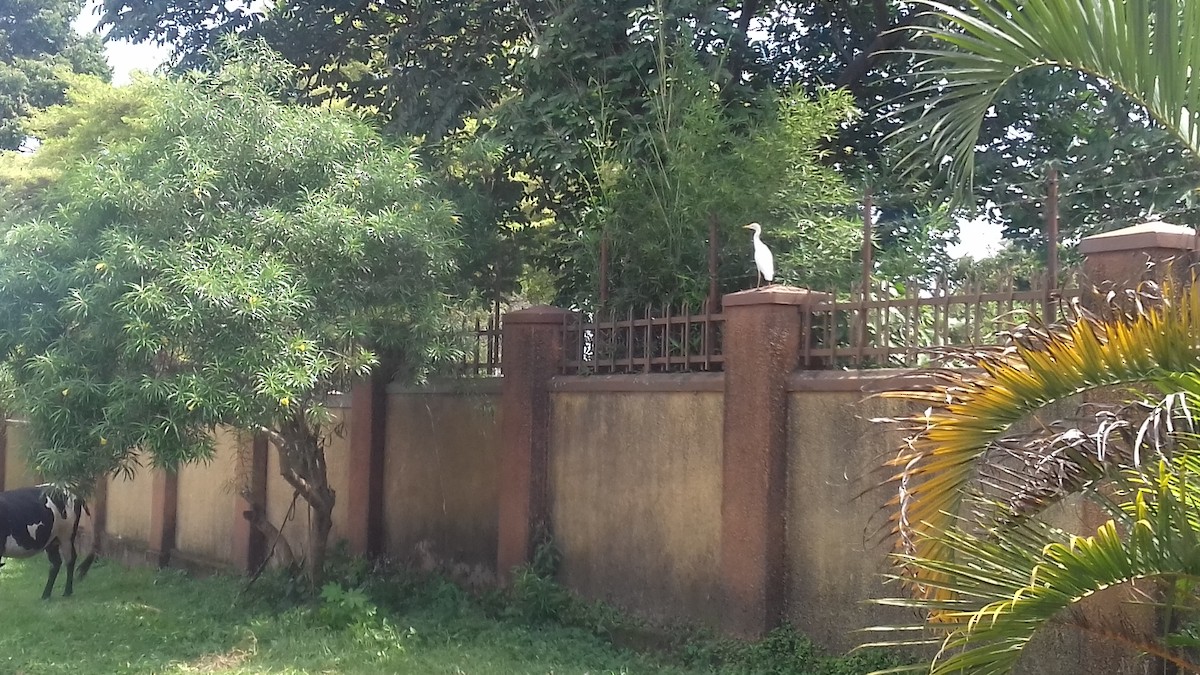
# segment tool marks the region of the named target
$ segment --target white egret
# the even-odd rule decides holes
[[[760,286],[764,278],[769,282],[773,281],[774,273],[774,261],[772,253],[768,247],[761,240],[761,226],[756,222],[743,226],[745,229],[749,229],[753,231],[753,236],[752,240],[754,251],[754,259],[758,274],[758,281],[756,288]]]

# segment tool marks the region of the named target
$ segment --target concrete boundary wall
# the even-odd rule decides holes
[[[729,568],[722,564],[723,540],[732,526],[728,510],[726,375],[717,373],[654,376],[552,377],[547,381],[546,528],[561,554],[560,581],[583,597],[603,601],[663,624],[686,623],[728,629]],[[782,617],[827,648],[841,651],[858,643],[858,630],[884,620],[908,618],[865,603],[886,593],[879,574],[886,570],[887,544],[879,538],[880,506],[890,495],[869,489],[883,478],[878,464],[901,440],[871,419],[903,412],[903,404],[871,395],[915,376],[907,370],[862,373],[796,372],[781,380],[785,419],[782,505],[766,514],[780,522],[782,562],[763,581],[781,594]],[[382,524],[378,553],[425,568],[440,568],[472,583],[489,583],[505,571],[496,564],[502,529],[501,428],[506,405],[494,379],[464,386],[388,387],[384,406]],[[186,467],[174,478],[145,468],[131,480],[111,478],[105,494],[105,551],[126,561],[196,568],[253,569],[260,560],[237,553],[248,535],[241,526],[238,468],[254,450],[254,437],[221,431],[212,463]],[[368,487],[349,482],[356,429],[347,425],[344,436],[331,440],[328,457],[338,498],[334,537],[349,540],[355,527],[349,512],[350,492]],[[1047,669],[1031,667],[1021,672],[1068,673],[1093,650],[1075,635],[1047,635],[1039,640]],[[270,519],[278,524],[290,503],[291,489],[277,476],[273,449],[266,453],[265,495]],[[5,488],[22,485],[22,432],[12,424],[7,431]],[[298,546],[304,541],[306,516],[301,507],[286,531]],[[1132,672],[1119,654],[1101,663],[1106,672]],[[342,419],[355,420],[357,398],[334,410]]]
[[[859,642],[858,629],[910,615],[885,612],[865,601],[896,591],[881,586],[889,544],[880,537],[881,505],[891,496],[873,489],[885,476],[879,466],[902,440],[872,419],[905,413],[904,404],[871,394],[921,382],[914,371],[798,371],[800,336],[812,304],[825,296],[800,289],[774,286],[724,297],[723,373],[560,376],[566,310],[535,306],[504,317],[502,377],[405,388],[368,379],[332,405],[345,430],[328,441],[330,477],[337,494],[333,537],[347,541],[351,552],[394,558],[477,582],[509,583],[542,543],[552,541],[561,552],[560,580],[581,596],[608,602],[662,623],[704,623],[736,637],[755,638],[788,621],[829,649],[843,650]],[[145,469],[131,480],[117,478],[104,482],[96,504],[108,543],[152,564],[197,564],[247,571],[261,563],[266,544],[246,523],[242,513],[258,504],[277,525],[289,507],[292,491],[278,476],[276,458],[264,439],[220,432],[212,464],[185,468],[176,475]],[[1046,632],[1020,673],[1141,673],[1138,661],[1077,636]],[[1092,251],[1084,271],[1092,282],[1141,278],[1146,257],[1159,260],[1181,253],[1168,237],[1144,252],[1122,245],[1145,237],[1109,237]],[[12,488],[35,481],[23,462],[24,429],[9,423],[0,443],[0,486]],[[1084,506],[1067,505],[1062,520],[1086,529],[1095,522]],[[301,507],[285,531],[299,545],[304,541],[307,515]]]

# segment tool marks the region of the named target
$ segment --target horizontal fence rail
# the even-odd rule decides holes
[[[563,320],[564,357],[560,370],[563,374],[597,374],[720,371],[724,361],[721,349],[724,319],[722,314],[708,311],[707,303],[694,314],[690,307],[664,308],[656,312],[647,307],[639,318],[629,309],[621,319],[615,312],[609,312],[606,319],[599,313],[576,313]]]
[[[803,313],[805,339],[801,346],[801,367],[807,369],[856,369],[937,365],[950,367],[964,365],[947,358],[947,353],[956,349],[997,347],[1006,343],[1005,333],[1022,324],[1032,321],[1069,321],[1073,318],[1072,304],[1082,294],[1078,288],[1067,289],[1013,290],[994,292],[935,289],[908,296],[880,298],[858,296],[847,300],[829,299]]]

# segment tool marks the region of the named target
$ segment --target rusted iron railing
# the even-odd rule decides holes
[[[466,342],[463,357],[459,363],[459,375],[470,377],[497,377],[501,375],[501,346],[502,340],[500,303],[494,303],[486,319],[476,315],[472,326],[464,321],[462,333]]]
[[[848,298],[831,297],[804,314],[806,340],[802,341],[801,367],[807,369],[914,367],[939,364],[948,366],[961,365],[944,359],[951,348],[982,348],[1004,345],[1006,331],[1034,320],[1070,320],[1072,302],[1080,296],[1080,289],[1032,288],[1018,290],[1010,284],[1008,290],[988,291],[979,286],[954,289],[939,288],[912,290],[894,297],[864,297],[861,293]]]
[[[908,284],[905,291],[885,298],[876,293],[833,296],[810,308],[801,309],[802,332],[800,368],[812,370],[965,365],[945,358],[951,348],[985,348],[1002,346],[1006,341],[1004,332],[1035,319],[1071,320],[1073,302],[1082,294],[1078,288],[1061,289],[1054,286],[1020,288],[1011,282],[986,287],[968,284],[917,289],[917,284]],[[564,353],[559,369],[562,374],[607,374],[723,371],[724,314],[708,311],[706,302],[700,308],[680,307],[645,308],[638,312],[578,312],[567,315],[562,325]],[[463,376],[499,376],[501,372],[501,307],[495,304],[486,319],[476,316],[473,327],[462,326],[468,342],[457,372]]]
[[[723,359],[721,348],[723,323],[723,314],[708,311],[707,301],[696,313],[689,307],[652,309],[648,307],[638,316],[628,309],[623,316],[611,311],[606,315],[577,313],[564,320],[564,357],[560,371],[565,374],[595,374],[718,371],[722,369]]]

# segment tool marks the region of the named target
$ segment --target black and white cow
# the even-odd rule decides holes
[[[83,500],[49,485],[0,492],[0,567],[4,558],[26,558],[43,551],[47,553],[51,565],[48,580],[42,595],[43,599],[49,599],[64,558],[67,564],[67,577],[64,597],[72,595],[80,534],[80,522],[83,514],[90,514]],[[80,581],[85,577],[95,558],[94,552],[89,552],[80,566],[79,575]]]

